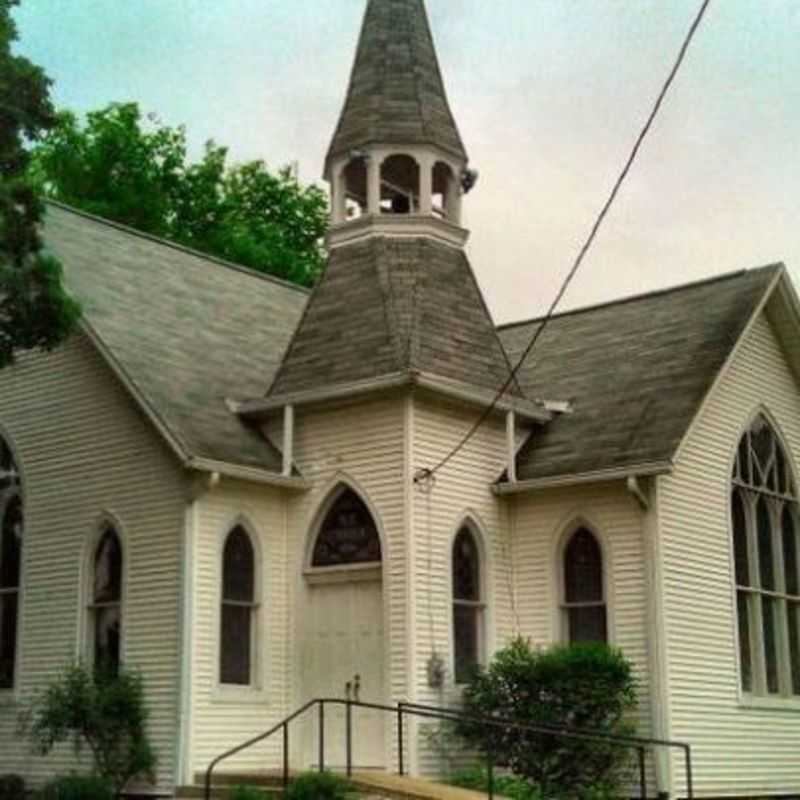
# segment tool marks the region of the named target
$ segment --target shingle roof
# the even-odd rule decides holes
[[[427,144],[437,146],[466,161],[467,155],[448,103],[423,0],[370,0],[365,16],[346,99],[326,161],[326,172],[332,158],[372,143],[391,144]]]
[[[518,455],[518,480],[528,480],[671,460],[706,394],[780,266],[770,266],[556,316],[548,326],[518,378],[527,396],[574,401],[574,413],[557,418],[534,434]],[[519,356],[540,322],[535,320],[500,328],[500,336],[513,362]]]
[[[80,299],[86,320],[148,405],[190,456],[273,470],[281,469],[281,459],[276,449],[227,410],[225,397],[262,395],[274,372],[309,295],[302,289],[243,268],[239,268],[55,204],[48,204],[44,233],[47,246],[63,262],[67,287]]]
[[[415,370],[494,392],[510,373],[506,357],[464,251],[428,239],[377,237],[333,249],[325,271],[313,294],[269,394],[273,396],[332,387]]]

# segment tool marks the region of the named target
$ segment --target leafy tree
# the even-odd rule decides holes
[[[156,758],[147,738],[146,727],[148,714],[145,705],[142,681],[139,675],[121,670],[116,675],[109,671],[93,670],[80,664],[69,667],[35,698],[23,721],[35,749],[42,755],[46,755],[59,743],[71,740],[76,753],[88,746],[92,756],[96,774],[111,784],[117,797],[131,779],[142,776],[152,778]]]
[[[38,228],[43,214],[43,206],[26,177],[29,160],[26,143],[37,140],[55,124],[55,117],[49,96],[50,82],[40,67],[11,52],[11,45],[17,38],[17,30],[10,13],[19,0],[0,0],[0,368],[14,362],[16,351],[36,348],[51,349],[64,340],[74,328],[80,314],[79,305],[63,290],[61,265],[44,251]]]
[[[599,644],[557,646],[547,650],[535,650],[525,639],[516,639],[506,648],[498,652],[487,669],[477,672],[464,691],[464,709],[470,716],[507,718],[526,725],[551,728],[567,728],[617,735],[632,735],[633,729],[626,717],[636,704],[636,690],[631,665],[618,650]],[[582,797],[591,792],[614,790],[630,763],[631,753],[628,748],[603,739],[579,739],[488,725],[460,724],[459,731],[466,740],[539,788],[544,797]]]
[[[305,285],[312,284],[322,268],[323,256],[320,244],[327,225],[326,198],[317,186],[302,186],[287,167],[272,173],[261,160],[229,167],[225,148],[208,141],[201,161],[188,164],[185,128],[164,126],[153,115],[143,118],[137,103],[112,104],[88,114],[83,124],[70,112],[59,113],[57,124],[35,149],[32,173],[48,196],[93,213],[225,259]]]

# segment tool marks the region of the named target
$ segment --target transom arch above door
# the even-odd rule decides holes
[[[316,514],[315,523],[311,526],[306,557],[306,568],[311,571],[333,569],[380,567],[384,556],[384,549],[379,524],[375,514],[369,503],[362,494],[348,482],[340,481],[328,494]]]

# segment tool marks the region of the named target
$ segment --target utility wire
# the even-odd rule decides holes
[[[417,471],[413,480],[418,483],[429,479],[450,462],[466,445],[483,425],[493,412],[509,388],[515,381],[519,372],[550,322],[555,311],[579,270],[637,157],[643,143],[651,129],[666,96],[683,62],[689,47],[711,1],[704,0],[684,40],[675,63],[661,89],[651,112],[637,139],[625,165],[618,177],[608,198],[601,210],[586,240],[541,323],[535,332],[516,365],[489,405],[484,410],[473,425],[454,448],[432,468],[424,468]]]

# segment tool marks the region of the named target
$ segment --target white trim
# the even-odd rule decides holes
[[[194,626],[195,606],[195,544],[198,527],[197,500],[186,503],[181,565],[181,584],[182,612],[180,618],[180,681],[178,739],[176,763],[176,785],[189,785],[193,779],[191,766],[193,715],[193,681],[195,649],[195,630]]]
[[[448,220],[440,218],[433,214],[418,213],[400,214],[382,213],[376,210],[371,209],[357,218],[331,226],[326,237],[326,243],[329,248],[341,247],[380,236],[391,238],[428,238],[443,244],[460,249],[466,245],[470,235],[468,230]]]
[[[551,617],[551,641],[568,644],[570,640],[565,604],[566,593],[565,580],[565,555],[567,546],[578,531],[584,529],[594,537],[598,544],[602,560],[603,604],[605,609],[607,644],[612,645],[616,643],[616,631],[614,609],[613,553],[610,538],[602,532],[602,527],[592,521],[590,517],[582,512],[571,514],[567,523],[559,526],[555,535],[551,552],[552,573],[555,577],[553,613]]]
[[[190,458],[185,465],[188,469],[204,472],[215,473],[226,477],[297,491],[305,491],[313,487],[311,482],[301,478],[285,477],[281,475],[261,468],[239,465],[203,458]]]
[[[291,478],[294,459],[293,455],[294,449],[294,426],[295,422],[294,407],[288,403],[284,408],[283,425],[283,449],[282,476],[285,478]]]
[[[632,475],[639,477],[651,476],[672,473],[673,467],[672,462],[664,461],[662,462],[649,462],[616,468],[603,469],[582,473],[567,474],[527,480],[523,480],[513,484],[505,483],[496,484],[491,487],[493,492],[498,495],[508,495],[548,488],[621,480],[627,480]]]
[[[107,529],[113,530],[119,542],[122,558],[120,606],[120,665],[124,667],[126,660],[126,651],[127,633],[126,614],[128,606],[130,546],[126,527],[114,512],[103,510],[97,515],[93,524],[84,541],[79,579],[79,612],[78,637],[76,644],[77,659],[93,666],[95,646],[93,626],[90,622],[90,611],[94,584],[94,562],[97,549]]]
[[[700,404],[685,432],[673,456],[673,463],[678,464],[685,449],[693,438],[694,432],[702,420],[709,405],[722,383],[726,378],[740,351],[767,305],[775,288],[785,277],[785,267],[782,267],[771,282],[749,319],[738,339],[728,354],[726,359]]]
[[[268,698],[265,664],[267,660],[263,651],[267,638],[264,619],[266,605],[265,554],[259,529],[252,522],[248,515],[240,512],[228,518],[219,530],[216,540],[215,564],[217,569],[215,599],[214,653],[212,690],[211,699],[214,703],[258,702],[265,703]],[[224,560],[225,548],[229,537],[238,528],[243,529],[253,550],[254,584],[253,600],[251,606],[251,621],[250,680],[248,684],[223,684],[221,678],[222,608],[223,604]]]

